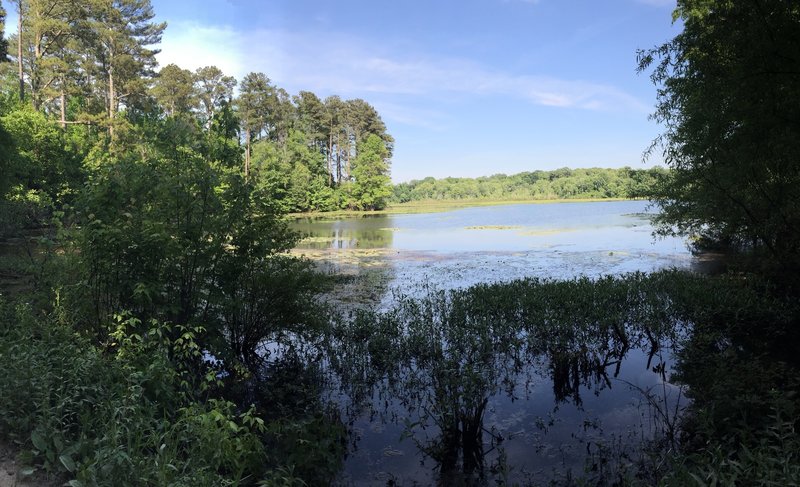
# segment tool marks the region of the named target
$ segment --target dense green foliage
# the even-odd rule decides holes
[[[783,262],[796,261],[800,247],[800,110],[796,101],[800,95],[800,3],[785,0],[747,1],[681,0],[674,15],[684,24],[683,31],[663,46],[640,54],[640,71],[656,65],[651,78],[660,89],[654,118],[667,129],[652,148],[663,147],[666,161],[671,168],[670,177],[651,194],[665,210],[660,218],[663,231],[696,235],[729,247],[765,249],[771,257]]]
[[[235,81],[211,66],[190,74],[170,65],[156,77],[153,46],[165,27],[154,22],[149,1],[85,2],[22,0],[22,27],[21,85],[5,84],[0,108],[0,244],[12,251],[0,256],[0,383],[6,392],[0,400],[0,441],[13,442],[28,465],[81,485],[293,485],[327,483],[336,472],[343,456],[343,426],[321,397],[319,371],[304,354],[317,342],[328,320],[317,299],[326,282],[307,261],[287,255],[298,237],[287,229],[285,210],[383,204],[373,195],[388,192],[389,137],[376,112],[363,101],[340,102],[348,114],[333,130],[349,138],[348,156],[359,159],[356,143],[371,136],[370,149],[358,162],[378,164],[376,173],[361,167],[366,179],[356,182],[342,153],[338,159],[301,127],[299,110],[289,101],[277,115],[269,82],[251,95],[269,102],[246,111],[232,92]],[[344,187],[361,184],[370,202],[356,201]],[[342,162],[339,180],[330,175],[325,157]],[[251,125],[270,116],[268,127]],[[250,146],[256,155],[249,169]],[[307,165],[314,173],[302,176]]]
[[[40,152],[27,140],[64,141],[62,129],[38,113],[24,108],[1,118],[10,127],[11,151],[30,165],[9,184],[6,205],[28,207],[45,229],[29,228],[36,221],[20,219],[9,224],[7,235],[41,234],[17,262],[2,261],[4,277],[10,264],[26,286],[16,302],[2,300],[0,326],[0,383],[16,390],[0,399],[4,420],[0,427],[0,438],[16,443],[29,463],[72,479],[72,485],[184,485],[246,484],[301,481],[291,471],[313,460],[318,469],[302,471],[308,482],[323,481],[333,474],[341,458],[341,428],[319,399],[296,406],[276,393],[290,384],[312,399],[320,395],[316,383],[301,384],[292,374],[270,384],[270,395],[250,393],[282,361],[298,353],[258,351],[266,341],[289,350],[315,341],[326,321],[314,298],[323,283],[307,262],[285,255],[295,240],[268,191],[244,179],[236,140],[228,137],[222,112],[208,130],[190,129],[171,118],[150,120],[119,141],[109,144],[103,132],[87,155],[42,143]],[[78,172],[58,172],[45,164],[67,161]],[[328,441],[331,451],[304,451],[302,445]],[[304,358],[292,371],[314,377]],[[14,287],[0,286],[0,294],[17,293]]]
[[[265,431],[265,424],[250,411],[239,412],[234,404],[223,400],[191,401],[193,391],[186,384],[187,367],[198,346],[191,331],[174,329],[167,325],[153,324],[146,335],[126,334],[122,329],[113,336],[119,340],[112,354],[105,353],[74,333],[69,323],[59,323],[57,315],[37,319],[32,311],[19,304],[16,308],[4,300],[0,304],[0,380],[4,387],[0,408],[3,412],[0,428],[4,435],[25,449],[24,454],[47,470],[70,475],[72,486],[96,485],[132,485],[222,485],[252,475],[264,475],[268,458],[259,436]],[[167,338],[173,331],[181,331],[174,340]]]
[[[18,93],[21,111],[31,107],[40,119],[28,117],[21,122],[32,124],[56,118],[63,129],[70,128],[67,137],[83,142],[103,134],[123,148],[146,121],[158,117],[176,120],[175,131],[210,129],[215,117],[231,108],[238,122],[231,128],[244,147],[244,159],[241,163],[245,178],[261,186],[284,211],[382,208],[390,185],[388,176],[394,141],[376,110],[362,99],[344,100],[334,95],[323,100],[305,91],[293,97],[273,83],[264,73],[249,73],[240,81],[238,97],[233,94],[238,81],[211,65],[192,72],[171,64],[156,72],[155,45],[159,42],[167,25],[153,21],[155,14],[148,0],[74,2],[70,0],[20,0],[21,34],[10,39],[22,52],[12,51],[13,62],[2,65],[6,100]],[[359,149],[372,134],[383,142],[379,157],[359,158]],[[27,127],[25,133],[45,136],[41,127]],[[41,160],[55,156],[43,151],[34,156]],[[5,123],[7,129],[20,123],[10,120]],[[56,126],[49,122],[49,130],[56,134]],[[46,143],[55,139],[48,133]],[[57,156],[51,164],[62,163]],[[65,176],[54,172],[53,179]],[[163,134],[175,138],[178,133]],[[17,167],[28,167],[22,161]]]
[[[674,484],[747,485],[789,485],[798,483],[800,473],[797,438],[798,357],[797,350],[799,324],[797,266],[800,261],[800,164],[800,115],[795,101],[800,94],[800,8],[797,2],[778,0],[740,2],[728,0],[679,0],[672,19],[683,23],[682,33],[660,47],[639,53],[639,71],[655,66],[651,78],[659,89],[654,119],[664,125],[665,131],[653,144],[650,150],[662,149],[670,171],[649,194],[664,210],[657,218],[661,233],[691,235],[699,247],[721,248],[751,257],[746,268],[758,273],[747,277],[752,294],[722,292],[708,303],[703,319],[696,321],[691,340],[683,350],[680,379],[690,384],[695,401],[685,423],[684,468],[677,468],[669,477]]]
[[[428,178],[395,185],[392,198],[393,202],[402,203],[410,201],[433,200],[489,199],[498,200],[532,200],[598,198],[640,198],[647,194],[657,180],[665,175],[665,171],[658,167],[646,170],[637,170],[625,167],[620,169],[574,169],[564,168],[551,171],[541,171],[525,172],[509,176],[502,174],[477,178],[448,178],[440,179]]]

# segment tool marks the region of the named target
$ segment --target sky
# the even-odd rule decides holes
[[[676,0],[315,0],[151,0],[158,20],[168,22],[158,57],[161,67],[172,62],[188,70],[212,64],[240,80],[247,72],[262,72],[293,95],[304,89],[323,97],[336,94],[346,99],[361,97],[376,108],[396,141],[392,167],[393,181],[452,176],[470,177],[565,167],[650,167],[663,162],[658,154],[643,162],[643,152],[662,129],[648,118],[655,104],[656,90],[646,73],[636,73],[636,51],[661,44],[675,36],[681,28],[670,21]],[[9,27],[15,26],[14,6],[7,5]]]

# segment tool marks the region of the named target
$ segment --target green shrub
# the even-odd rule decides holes
[[[252,483],[265,474],[266,463],[261,437],[265,424],[250,411],[239,413],[232,403],[219,400],[204,402],[193,401],[186,391],[180,362],[181,350],[194,350],[186,333],[171,342],[153,328],[144,336],[114,333],[120,340],[109,354],[105,354],[64,326],[53,324],[47,318],[36,319],[28,307],[2,301],[0,305],[0,380],[4,393],[0,397],[0,433],[29,453],[25,455],[45,470],[75,477],[70,485],[224,485],[247,479]]]

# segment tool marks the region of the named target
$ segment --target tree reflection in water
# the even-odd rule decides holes
[[[486,467],[488,454],[503,446],[503,433],[484,426],[484,419],[490,399],[501,393],[513,398],[529,394],[526,386],[536,377],[546,377],[552,382],[555,404],[570,403],[580,408],[583,393],[610,389],[631,349],[648,354],[648,370],[663,346],[672,347],[685,328],[661,286],[661,280],[634,273],[621,279],[554,281],[527,280],[452,291],[431,291],[425,298],[399,298],[395,307],[382,313],[360,312],[346,325],[339,326],[330,342],[332,366],[356,413],[365,407],[393,422],[405,417],[405,436],[411,437],[421,452],[436,463],[437,478],[441,485],[480,485],[497,465]],[[396,402],[406,411],[401,415],[389,405]],[[663,361],[653,366],[667,378]],[[493,455],[502,461],[504,455]]]

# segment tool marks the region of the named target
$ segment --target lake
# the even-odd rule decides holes
[[[569,346],[569,362],[562,365],[563,353],[556,354],[545,344],[527,353],[523,366],[505,378],[503,388],[496,383],[480,392],[486,402],[475,413],[480,435],[480,475],[476,477],[474,465],[467,469],[467,447],[462,451],[460,475],[443,477],[446,464],[437,455],[444,435],[433,415],[422,413],[434,406],[411,405],[388,379],[372,393],[372,407],[351,408],[349,392],[332,392],[343,409],[349,410],[353,444],[338,482],[343,485],[426,485],[432,483],[471,485],[501,481],[527,482],[556,478],[568,470],[579,473],[589,460],[610,453],[627,458],[630,448],[653,435],[653,397],[667,410],[678,410],[683,392],[668,381],[673,359],[670,339],[655,348],[640,331],[623,340],[599,332]],[[312,258],[328,271],[345,277],[329,296],[344,309],[363,307],[392,310],[401,295],[421,298],[438,289],[458,289],[481,283],[509,281],[522,278],[569,279],[581,276],[596,277],[670,268],[699,269],[701,265],[679,238],[654,239],[647,201],[612,201],[514,205],[465,208],[440,213],[366,216],[358,218],[296,220],[292,227],[307,236],[293,252]],[[413,359],[400,377],[417,377],[423,367]],[[565,387],[575,395],[560,396]],[[469,387],[460,383],[458,391]]]
[[[647,201],[612,201],[526,204],[463,208],[445,212],[421,214],[377,215],[340,219],[308,218],[296,220],[291,227],[307,236],[294,251],[320,262],[331,272],[356,278],[350,284],[340,286],[334,293],[336,298],[348,302],[390,304],[392,289],[411,295],[431,288],[459,288],[482,282],[505,281],[527,277],[569,278],[583,275],[596,276],[637,271],[647,272],[665,268],[699,268],[704,264],[694,258],[681,238],[654,239]]]

